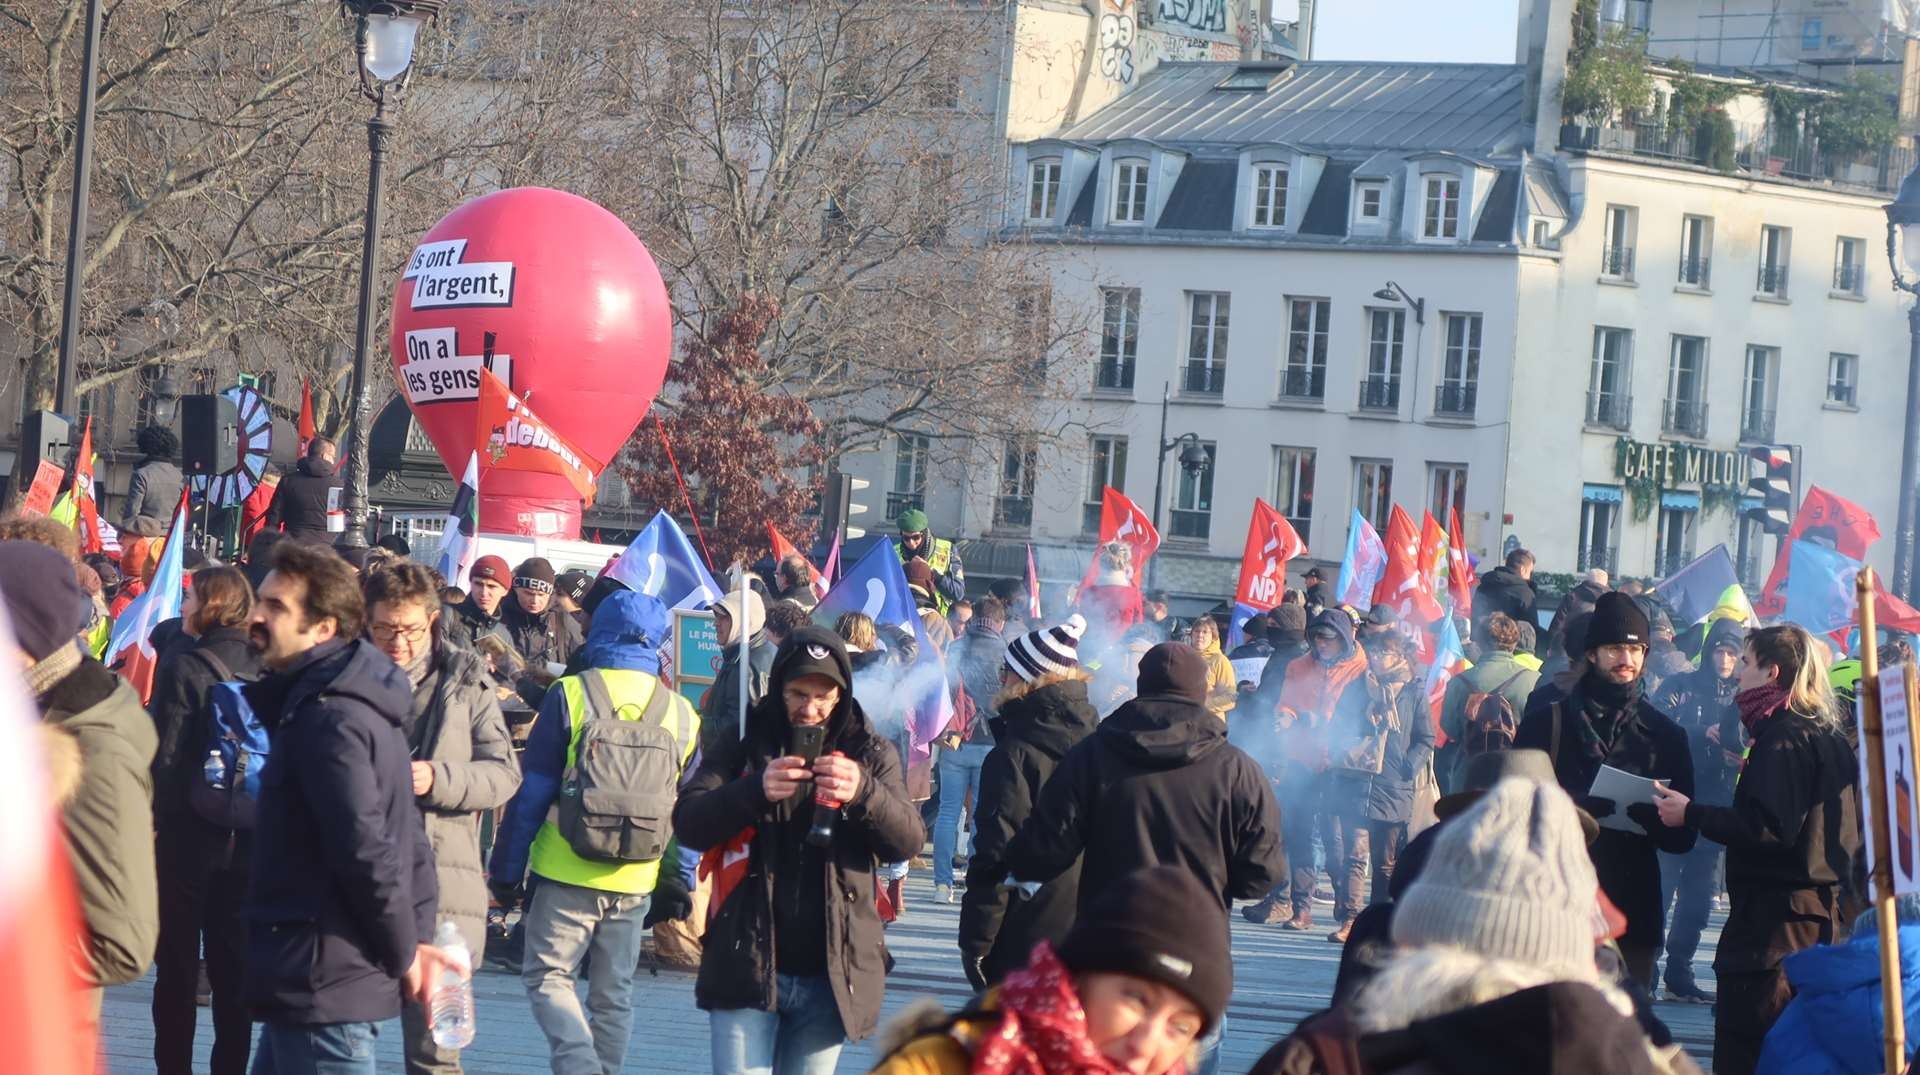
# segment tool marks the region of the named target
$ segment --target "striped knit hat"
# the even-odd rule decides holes
[[[1078,667],[1077,647],[1087,626],[1086,621],[1076,613],[1063,623],[1016,637],[1007,645],[1006,663],[1023,681],[1030,682],[1043,676],[1067,671]]]

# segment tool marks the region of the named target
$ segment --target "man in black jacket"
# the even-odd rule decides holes
[[[403,993],[424,1003],[445,962],[432,942],[437,891],[433,859],[412,790],[411,759],[405,727],[413,696],[406,675],[375,647],[360,638],[364,615],[360,586],[349,566],[329,550],[291,540],[282,544],[252,612],[248,635],[271,675],[247,688],[248,700],[270,729],[273,749],[261,775],[252,867],[245,912],[249,925],[245,980],[252,1015],[263,1023],[255,1073],[313,1071],[317,1057],[332,1057],[330,1071],[372,1075],[376,1024],[399,1017]]]
[[[1659,853],[1683,854],[1694,848],[1694,831],[1663,827],[1651,802],[1623,804],[1590,793],[1602,765],[1667,784],[1690,798],[1694,790],[1694,769],[1686,732],[1642,696],[1644,665],[1651,635],[1650,624],[1633,599],[1617,591],[1601,596],[1583,634],[1588,668],[1563,700],[1533,695],[1513,746],[1547,750],[1560,784],[1593,817],[1604,820],[1624,812],[1633,831],[1607,823],[1590,849],[1602,889],[1627,919],[1627,932],[1618,941],[1627,970],[1645,987],[1652,988],[1654,967],[1664,933]]]
[[[480,636],[491,634],[510,640],[507,630],[501,625],[511,581],[511,571],[504,559],[497,555],[486,555],[478,558],[469,570],[466,599],[449,610],[446,629],[448,638],[463,648],[473,649]]]
[[[1504,612],[1517,622],[1538,626],[1536,592],[1531,580],[1535,565],[1535,555],[1523,548],[1516,548],[1507,555],[1504,563],[1481,576],[1473,602],[1474,634],[1478,637],[1480,624],[1494,612]]]
[[[282,477],[267,511],[265,529],[283,530],[290,539],[321,544],[332,544],[338,533],[333,524],[337,520],[343,522],[345,517],[338,515],[343,481],[335,472],[336,447],[329,438],[316,437],[309,444],[305,457],[298,462],[294,473]]]
[[[515,649],[532,670],[548,680],[554,672],[548,665],[564,667],[584,642],[579,625],[553,603],[557,574],[549,561],[541,557],[531,557],[513,571],[511,600],[502,603],[501,618]]]
[[[1088,696],[1088,676],[1078,666],[1078,648],[1086,623],[1077,614],[1064,624],[1016,637],[1006,648],[1001,691],[992,723],[995,744],[983,764],[975,810],[976,834],[962,907],[958,939],[964,968],[975,989],[983,989],[1026,964],[1037,941],[1059,943],[1076,920],[1080,869],[1077,862],[1033,895],[1009,898],[1002,859],[1007,846],[1031,813],[1036,799],[1066,753],[1094,731],[1098,719]]]
[[[886,955],[875,895],[875,865],[906,860],[925,844],[925,828],[907,800],[900,761],[891,743],[874,731],[852,693],[852,666],[843,642],[831,631],[809,626],[797,630],[776,654],[769,696],[749,713],[746,738],[719,744],[682,788],[672,819],[677,837],[685,846],[720,849],[723,862],[746,856],[738,877],[725,870],[716,883],[717,910],[704,939],[695,1000],[711,1016],[712,1072],[831,1070],[845,1041],[862,1039],[877,1026],[884,987]],[[800,728],[825,727],[819,757],[810,764],[793,749]],[[809,833],[818,822],[832,824],[826,834]]]

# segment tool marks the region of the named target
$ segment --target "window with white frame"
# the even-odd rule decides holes
[[[1141,293],[1140,288],[1102,288],[1103,316],[1100,361],[1096,373],[1095,387],[1103,389],[1128,390],[1133,388],[1138,345]]]
[[[1836,244],[1833,290],[1844,295],[1859,296],[1864,293],[1865,259],[1866,244],[1863,239],[1842,236],[1837,239]]]
[[[1475,313],[1447,313],[1445,317],[1445,337],[1441,378],[1436,390],[1434,413],[1469,418],[1475,413],[1482,332],[1482,315]]]
[[[1680,255],[1678,267],[1678,283],[1687,288],[1704,289],[1710,287],[1713,221],[1709,217],[1694,215],[1683,216]]]
[[[1182,382],[1184,392],[1192,394],[1216,395],[1223,392],[1227,353],[1230,307],[1230,294],[1217,292],[1189,292],[1190,318],[1186,366]]]
[[[1695,542],[1700,506],[1698,494],[1669,492],[1663,493],[1656,533],[1655,568],[1657,576],[1666,577],[1686,566],[1694,557]]]
[[[1601,274],[1603,278],[1617,280],[1632,280],[1634,275],[1635,234],[1637,221],[1637,210],[1630,206],[1608,205],[1604,213],[1602,236],[1603,243]]]
[[[1596,326],[1587,403],[1587,424],[1622,430],[1629,428],[1631,414],[1630,367],[1632,348],[1632,331],[1624,328]]]
[[[1286,166],[1277,164],[1262,164],[1255,167],[1251,226],[1258,228],[1282,228],[1287,224],[1287,192],[1288,170]]]
[[[1788,291],[1788,269],[1790,262],[1791,231],[1787,228],[1768,225],[1761,228],[1760,260],[1756,283],[1756,292],[1762,295],[1777,298],[1786,298]]]
[[[1387,530],[1393,504],[1392,493],[1393,463],[1385,460],[1355,458],[1354,463],[1354,508],[1382,534]]]
[[[1030,221],[1041,222],[1056,219],[1062,174],[1062,161],[1058,158],[1046,158],[1029,162],[1029,185],[1026,217]]]
[[[1826,400],[1829,405],[1845,408],[1854,408],[1858,406],[1859,357],[1855,354],[1834,352],[1829,354],[1829,371],[1827,381]]]
[[[1543,219],[1537,219],[1532,222],[1532,246],[1547,248],[1551,246],[1551,222]]]
[[[1424,239],[1455,239],[1459,238],[1461,180],[1457,176],[1445,175],[1427,175],[1424,181],[1423,221],[1421,234]]]
[[[1215,442],[1201,442],[1200,446],[1208,463],[1196,474],[1181,466],[1170,522],[1172,537],[1203,540],[1210,537],[1211,513],[1215,466],[1217,458]]]
[[[1747,349],[1743,380],[1740,440],[1753,443],[1767,443],[1773,440],[1776,384],[1779,366],[1779,348],[1751,345]]]
[[[1316,452],[1313,448],[1276,446],[1274,450],[1275,480],[1272,503],[1278,512],[1288,520],[1303,542],[1311,541],[1310,533]]]
[[[1123,159],[1115,161],[1110,218],[1113,224],[1142,224],[1146,221],[1149,165],[1145,159]]]
[[[897,436],[893,483],[888,498],[888,517],[892,518],[908,508],[924,509],[928,478],[930,438],[923,434],[902,433]]]
[[[1405,310],[1397,307],[1390,309],[1368,309],[1369,336],[1366,375],[1361,385],[1360,406],[1366,409],[1396,410],[1399,405],[1398,396],[1405,335]]]
[[[1126,437],[1106,436],[1092,436],[1089,442],[1089,476],[1086,496],[1083,506],[1083,531],[1096,534],[1100,527],[1105,487],[1110,487],[1124,493],[1127,462],[1128,442]]]
[[[1610,571],[1617,570],[1617,553],[1622,511],[1624,505],[1623,490],[1620,486],[1584,485],[1581,509],[1579,542],[1577,550],[1576,570],[1585,571],[1597,568]]]
[[[1002,471],[994,508],[994,527],[1006,529],[1025,529],[1031,526],[1037,466],[1037,439],[1030,434],[1008,438],[1003,445]]]
[[[1383,181],[1373,180],[1360,180],[1355,183],[1354,194],[1354,217],[1356,221],[1364,223],[1377,223],[1383,219],[1386,185]]]
[[[1456,511],[1465,517],[1468,468],[1466,464],[1446,463],[1429,463],[1429,509],[1440,523],[1445,527]]]
[[[1287,399],[1319,400],[1324,398],[1329,336],[1330,300],[1325,298],[1289,298],[1289,322],[1287,351],[1281,375],[1280,396]]]
[[[1703,438],[1706,428],[1707,339],[1703,337],[1674,334],[1671,343],[1668,390],[1663,419],[1663,428],[1665,432]]]

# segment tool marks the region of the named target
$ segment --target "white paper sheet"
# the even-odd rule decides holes
[[[1613,814],[1598,820],[1601,827],[1645,835],[1647,830],[1626,815],[1628,806],[1635,803],[1653,804],[1655,781],[1639,776],[1602,764],[1589,792],[1590,796],[1614,800],[1616,808]]]

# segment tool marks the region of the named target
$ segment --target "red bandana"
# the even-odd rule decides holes
[[[1046,942],[1038,944],[1028,966],[1007,976],[1000,989],[1001,1021],[975,1046],[971,1070],[976,1075],[1115,1075],[1120,1070],[1099,1053],[1087,1036],[1087,1020],[1067,970]],[[1180,1075],[1184,1068],[1177,1065],[1170,1075]]]

